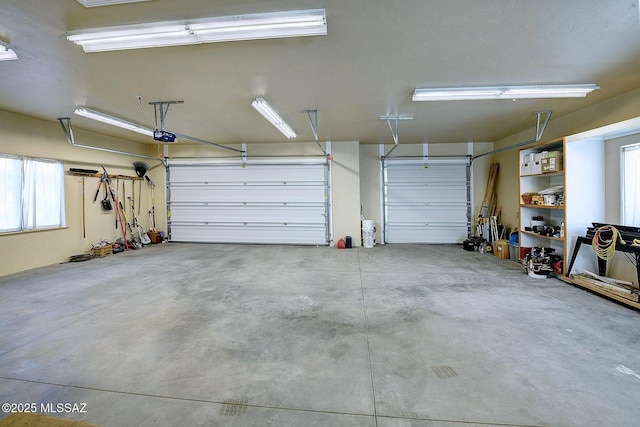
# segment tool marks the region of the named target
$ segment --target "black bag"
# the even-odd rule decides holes
[[[105,186],[105,196],[103,200],[102,201],[103,208],[106,210],[112,210],[113,208],[111,202],[108,198],[109,197],[109,193],[107,191],[106,184]]]

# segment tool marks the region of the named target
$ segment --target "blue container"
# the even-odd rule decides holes
[[[509,244],[518,246],[518,232],[512,232],[510,235]]]

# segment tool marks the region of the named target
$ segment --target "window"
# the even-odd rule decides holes
[[[0,232],[9,232],[61,227],[65,225],[64,190],[64,172],[63,163],[55,160],[37,159],[0,154]]]
[[[623,225],[632,226],[640,226],[640,144],[635,144],[622,147],[622,217]]]

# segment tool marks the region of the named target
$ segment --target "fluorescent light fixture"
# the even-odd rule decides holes
[[[327,31],[325,9],[311,9],[309,10],[300,10],[217,17],[178,21],[169,21],[98,28],[66,32],[67,39],[81,46],[85,52],[93,52],[195,44],[217,42],[307,36],[326,35]]]
[[[508,99],[543,98],[561,98],[584,97],[593,90],[601,89],[596,84],[569,84],[567,85],[543,85],[521,86],[481,87],[435,88],[415,88],[412,101],[432,101],[465,100]]]
[[[10,60],[14,60],[19,58],[18,57],[14,50],[8,47],[1,43],[0,44],[0,61]]]
[[[294,132],[291,128],[278,114],[271,106],[267,101],[262,98],[256,98],[252,103],[253,108],[257,110],[264,117],[284,135],[289,139],[294,138],[298,135]]]
[[[131,3],[141,2],[150,0],[78,0],[83,6],[88,7],[105,6],[118,4]]]
[[[141,134],[152,137],[154,136],[154,131],[151,129],[135,123],[97,111],[84,107],[79,107],[75,110],[75,114],[118,127],[140,133]]]

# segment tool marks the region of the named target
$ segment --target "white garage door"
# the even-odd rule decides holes
[[[444,160],[431,162],[407,160],[385,160],[384,165],[384,199],[385,243],[460,243],[468,237],[468,194],[467,161]]]
[[[171,241],[189,242],[295,244],[328,245],[327,163],[325,159],[305,159],[296,161],[278,162],[259,161],[247,162],[244,167],[241,162],[181,161],[169,161],[168,178],[169,237]]]

